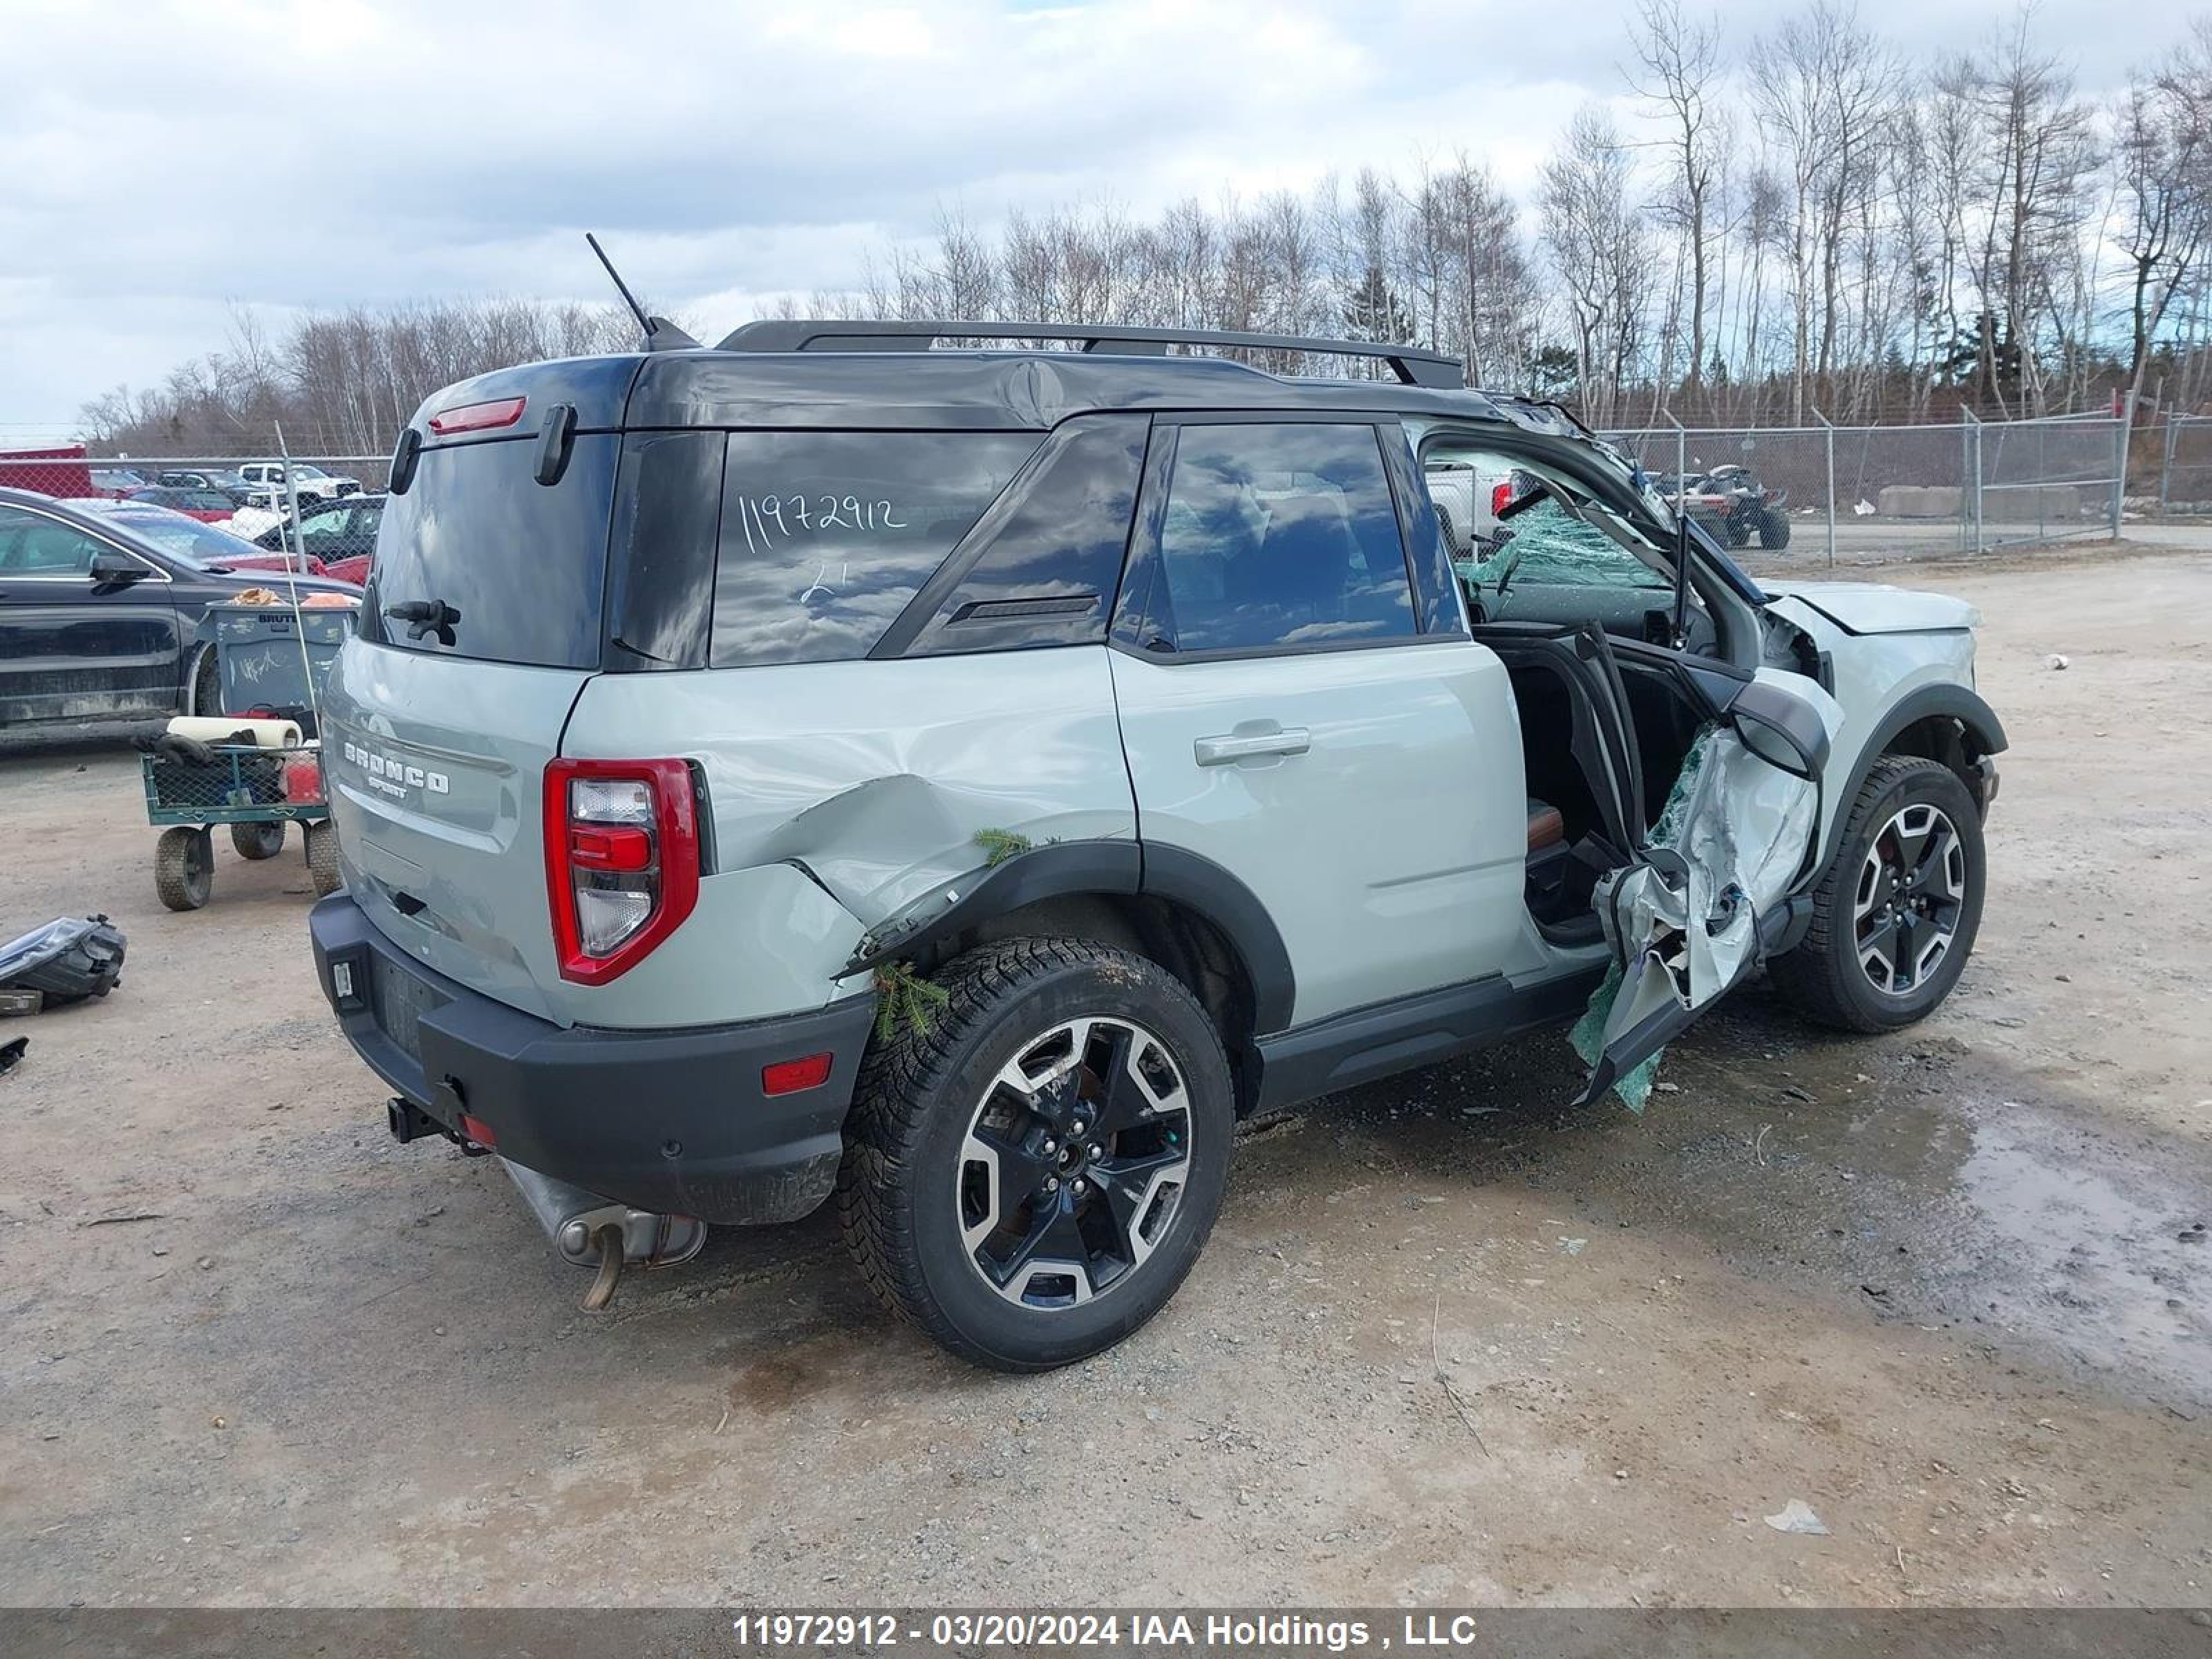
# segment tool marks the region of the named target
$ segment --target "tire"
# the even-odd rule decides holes
[[[1024,938],[991,944],[954,960],[935,980],[947,999],[922,1030],[912,1028],[872,1043],[859,1083],[836,1196],[842,1231],[862,1274],[884,1304],[957,1355],[981,1366],[1018,1373],[1047,1370],[1096,1354],[1135,1331],[1164,1305],[1189,1272],[1218,1214],[1226,1182],[1234,1120],[1233,1089],[1218,1034],[1189,990],[1158,965],[1132,952],[1068,938]]]
[[[206,829],[177,825],[164,830],[158,842],[155,866],[156,893],[161,903],[173,911],[191,911],[204,907],[211,895],[213,860],[210,832]]]
[[[327,896],[338,890],[343,881],[338,866],[336,829],[327,818],[306,823],[303,831],[306,854],[313,890],[318,897]]]
[[[219,715],[221,698],[219,663],[215,649],[210,647],[203,649],[195,661],[190,690],[188,714],[196,716]]]
[[[257,861],[271,859],[282,852],[284,842],[285,826],[282,819],[254,822],[234,822],[229,827],[234,848],[242,859]]]
[[[1802,1012],[1822,1024],[1865,1034],[1895,1030],[1918,1021],[1940,1004],[1959,980],[1975,942],[1984,896],[1987,863],[1980,817],[1964,784],[1941,762],[1886,756],[1875,763],[1854,799],[1835,854],[1813,890],[1814,915],[1804,939],[1771,965],[1772,982]],[[1879,905],[1884,873],[1891,866],[1877,846],[1901,820],[1908,830],[1933,821],[1922,815],[1933,811],[1948,826],[1958,846],[1958,865],[1920,890],[1934,907],[1927,914],[1908,915],[1903,930],[1885,931],[1877,913],[1861,918],[1870,890]],[[1932,894],[1933,887],[1954,885],[1962,890],[1954,902]],[[1917,857],[1938,855],[1942,845],[1931,829],[1936,848],[1922,841]],[[1931,944],[1948,926],[1943,948],[1931,963],[1926,957]],[[1884,960],[1889,963],[1893,985],[1881,985]],[[1909,880],[1899,890],[1909,902],[1915,890]]]
[[[1778,550],[1788,548],[1790,541],[1791,529],[1790,522],[1785,516],[1770,510],[1760,513],[1758,522],[1758,537],[1761,548],[1769,550]]]

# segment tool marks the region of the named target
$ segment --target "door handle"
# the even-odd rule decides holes
[[[1310,749],[1310,736],[1308,728],[1292,727],[1262,732],[1231,733],[1197,738],[1194,745],[1195,761],[1201,766],[1219,765],[1255,757],[1302,755]]]

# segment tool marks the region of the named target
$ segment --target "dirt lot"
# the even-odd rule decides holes
[[[307,961],[300,859],[249,867],[222,848],[213,906],[191,916],[157,908],[131,757],[118,749],[22,753],[0,766],[12,831],[3,922],[105,908],[130,932],[126,981],[106,1003],[27,1020],[29,1058],[1,1084],[0,1602],[1559,1602],[2187,1604],[2212,1602],[2212,978],[2211,555],[2106,553],[1902,578],[1972,596],[1988,615],[1981,686],[2011,726],[1982,946],[1957,995],[1924,1026],[1884,1041],[1812,1034],[1752,990],[1670,1055],[1649,1115],[1563,1109],[1575,1072],[1553,1036],[1329,1101],[1243,1140],[1226,1213],[1192,1280],[1163,1318],[1107,1358],[1041,1380],[975,1374],[888,1323],[866,1298],[825,1222],[718,1237],[689,1268],[630,1279],[608,1314],[579,1312],[584,1276],[556,1261],[497,1168],[386,1139],[380,1091],[325,1017]],[[1762,1522],[1796,1498],[1831,1533],[1786,1535]]]

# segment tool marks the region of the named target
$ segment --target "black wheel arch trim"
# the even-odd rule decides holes
[[[1243,961],[1252,990],[1255,1035],[1267,1035],[1288,1028],[1295,1000],[1295,977],[1287,948],[1265,904],[1233,873],[1212,860],[1185,848],[1157,842],[1144,842],[1141,893],[1174,902],[1196,913],[1218,927]]]
[[[1129,840],[1089,840],[1036,846],[980,873],[951,904],[926,919],[890,935],[871,935],[842,972],[856,974],[975,927],[988,920],[1045,900],[1093,895],[1158,897],[1189,909],[1218,928],[1242,960],[1251,986],[1255,1034],[1268,1034],[1288,1027],[1295,994],[1294,971],[1279,932],[1260,899],[1231,872],[1209,859],[1181,848]]]
[[[1907,729],[1930,717],[1958,720],[1972,749],[1981,757],[2003,752],[2009,744],[2001,721],[1985,701],[1970,688],[1952,684],[1926,685],[1906,696],[1885,713],[1856,763],[1847,789],[1838,795],[1838,807],[1826,836],[1816,868],[1825,868],[1840,843],[1850,806],[1875,767],[1889,751],[1889,747]]]

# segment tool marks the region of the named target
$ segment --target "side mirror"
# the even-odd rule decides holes
[[[104,550],[94,555],[90,568],[90,579],[95,589],[126,586],[145,579],[150,573],[143,564],[119,552]]]
[[[1728,711],[1738,736],[1753,752],[1769,763],[1789,774],[1818,783],[1824,774],[1831,750],[1827,732],[1809,706],[1767,684],[1754,682],[1744,686]]]

